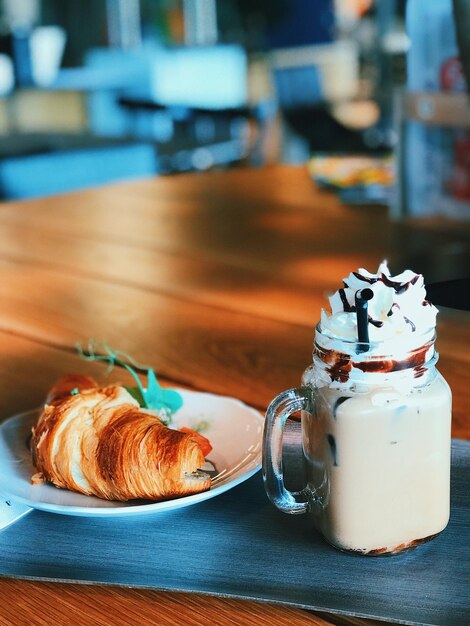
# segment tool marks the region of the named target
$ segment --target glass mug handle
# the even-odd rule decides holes
[[[291,514],[301,514],[310,511],[306,491],[290,492],[285,488],[283,479],[282,442],[284,425],[288,417],[297,411],[302,410],[311,411],[311,389],[306,387],[300,387],[287,390],[278,395],[270,404],[266,413],[263,441],[263,464],[262,468],[264,485],[267,494],[272,503],[283,512]]]

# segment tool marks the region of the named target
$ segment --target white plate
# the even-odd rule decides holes
[[[264,419],[256,410],[233,398],[183,390],[179,390],[183,398],[183,406],[174,416],[175,427],[194,427],[203,420],[207,422],[207,428],[203,433],[211,442],[213,449],[208,458],[216,467],[218,473],[213,477],[211,489],[205,492],[163,502],[135,503],[109,501],[56,488],[50,484],[32,485],[30,479],[35,470],[32,464],[27,442],[31,429],[38,417],[38,409],[11,417],[0,426],[0,490],[12,498],[33,508],[56,513],[79,516],[127,516],[161,512],[188,506],[219,495],[246,480],[259,470],[261,465],[261,442]]]

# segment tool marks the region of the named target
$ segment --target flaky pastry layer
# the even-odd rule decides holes
[[[125,501],[135,499],[166,500],[204,491],[210,488],[210,477],[201,474],[192,476],[206,461],[198,444],[190,434],[167,428],[156,416],[145,412],[123,386],[115,385],[100,388],[91,377],[71,375],[63,378],[49,392],[46,404],[32,432],[32,450],[33,462],[38,471],[32,482],[49,481],[58,487],[110,500]]]

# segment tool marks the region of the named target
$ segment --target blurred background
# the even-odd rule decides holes
[[[83,0],[1,0],[0,9],[0,196],[3,200],[45,196],[120,180],[217,168],[258,167],[274,163],[305,164],[312,179],[336,192],[349,204],[386,204],[392,218],[442,216],[454,220],[470,219],[470,116],[466,75],[469,59],[470,1],[463,0]]]

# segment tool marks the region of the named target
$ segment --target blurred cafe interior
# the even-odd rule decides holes
[[[469,264],[465,224],[470,216],[470,118],[467,87],[470,69],[468,1],[461,0],[213,0],[2,0],[0,18],[0,198],[5,201],[44,197],[137,178],[240,168],[260,168],[281,164],[303,167],[315,186],[335,194],[344,205],[368,207],[372,217],[377,206],[387,207],[391,230],[406,238],[399,225],[410,218],[421,224],[409,243],[410,261],[434,280],[466,276]],[[445,239],[428,233],[436,228],[455,232]],[[420,227],[428,231],[425,242],[419,243]]]
[[[364,571],[362,556],[339,554],[331,567],[329,546],[320,544],[298,516],[280,516],[268,502],[261,485],[261,416],[280,390],[296,387],[311,360],[314,329],[329,292],[342,299],[343,313],[359,312],[345,297],[342,279],[362,266],[373,273],[385,258],[391,264],[390,293],[403,293],[420,278],[392,281],[407,268],[424,275],[430,301],[419,296],[418,316],[432,302],[443,307],[438,316],[439,365],[454,394],[452,436],[469,440],[470,247],[470,0],[0,0],[0,353],[0,624],[238,624],[276,624],[352,626],[390,622],[407,624],[468,625],[469,444],[459,443],[467,456],[455,473],[461,484],[450,527],[422,557],[381,559]],[[3,470],[2,421],[44,404],[48,388],[69,372],[134,386],[127,363],[138,364],[150,383],[154,367],[163,386],[207,397],[236,398],[256,412],[258,430],[227,418],[212,441],[216,454],[239,454],[223,476],[235,489],[209,501],[153,518],[85,519],[117,508],[117,502],[78,506],[18,497],[19,504],[43,510],[10,521],[15,495]],[[77,352],[77,342],[86,346],[91,337],[102,343],[112,365],[116,354],[125,355],[108,380],[104,354]],[[184,601],[156,589],[199,592]],[[327,621],[298,607],[343,615]],[[29,454],[30,429],[21,441],[21,455]],[[120,590],[72,583],[77,581],[126,587]],[[337,468],[334,437],[325,438]],[[128,621],[115,622],[112,607],[126,614]],[[384,324],[368,316],[365,299],[362,322]],[[32,470],[20,485],[30,490]],[[79,621],[87,610],[97,621]],[[424,433],[429,414],[421,412]],[[74,385],[67,397],[81,394]],[[394,304],[381,317],[387,322]]]

